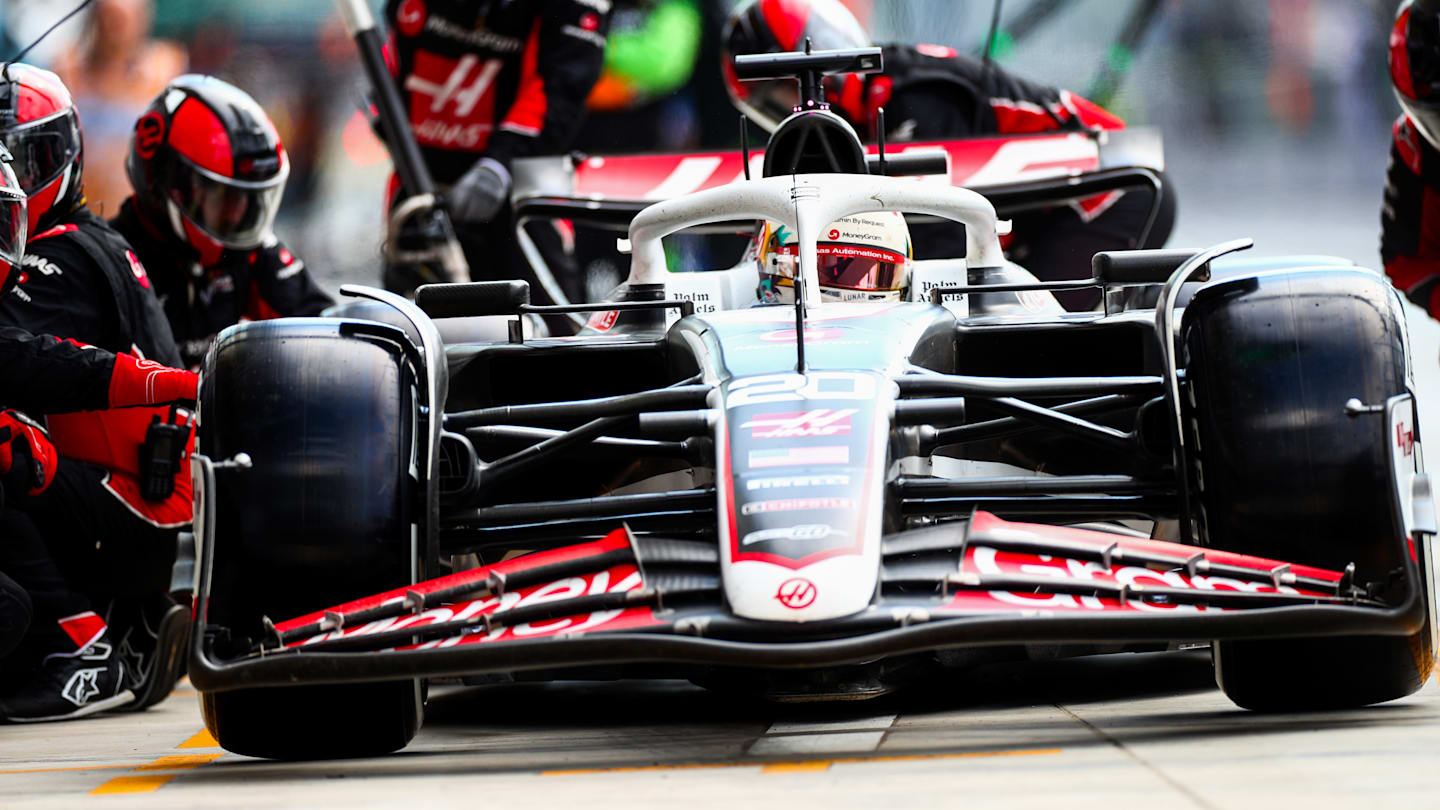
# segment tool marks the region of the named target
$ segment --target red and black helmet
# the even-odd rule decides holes
[[[1440,0],[1405,0],[1400,6],[1389,38],[1389,62],[1392,82],[1400,102],[1410,120],[1433,147],[1440,149]]]
[[[21,270],[28,229],[26,196],[10,166],[12,158],[7,149],[0,144],[0,301],[4,298],[16,284]]]
[[[807,37],[815,50],[860,48],[870,46],[869,38],[855,17],[837,0],[752,0],[731,13],[723,31],[722,70],[732,102],[755,123],[772,132],[793,112],[798,100],[796,84],[792,79],[740,82],[734,72],[733,64],[735,55],[804,50]]]
[[[11,167],[20,186],[28,197],[28,227],[30,233],[37,233],[49,228],[83,200],[83,141],[77,113],[68,89],[53,72],[17,62],[0,69],[0,138],[13,157]]]
[[[142,215],[167,222],[177,237],[196,250],[203,264],[214,263],[226,247],[245,250],[257,247],[271,230],[289,173],[288,157],[270,117],[246,92],[214,77],[191,74],[176,78],[152,102],[136,123],[127,160],[127,169]]]

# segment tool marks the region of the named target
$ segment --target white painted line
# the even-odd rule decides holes
[[[781,756],[870,752],[875,750],[884,738],[885,730],[772,737],[760,737],[749,748],[747,754],[761,756]]]
[[[897,719],[897,715],[880,716],[818,722],[779,721],[771,725],[765,735],[862,730],[889,729]]]

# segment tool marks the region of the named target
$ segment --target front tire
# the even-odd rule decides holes
[[[254,467],[244,472],[218,471],[209,618],[212,627],[223,628],[215,649],[239,654],[263,635],[262,616],[277,621],[413,582],[416,553],[412,541],[415,411],[412,374],[398,348],[404,335],[373,323],[357,330],[337,320],[281,319],[248,324],[225,331],[208,358],[201,397],[200,450],[214,460],[249,453]],[[418,680],[367,684],[247,689],[201,694],[205,725],[224,749],[251,756],[286,759],[377,755],[403,748],[417,731],[421,717]]]
[[[1182,334],[1190,399],[1193,483],[1198,491],[1200,536],[1217,548],[1340,570],[1354,561],[1357,582],[1396,582],[1385,596],[1393,604],[1405,598],[1405,589],[1426,586],[1400,574],[1417,570],[1405,555],[1405,532],[1394,512],[1384,413],[1348,416],[1344,404],[1351,398],[1379,405],[1407,390],[1406,356],[1399,304],[1378,276],[1362,269],[1313,269],[1233,279],[1199,290],[1184,313]],[[1428,625],[1412,636],[1329,637],[1217,642],[1214,648],[1217,682],[1231,701],[1250,710],[1267,711],[1347,708],[1388,701],[1414,693],[1427,679],[1435,660]]]

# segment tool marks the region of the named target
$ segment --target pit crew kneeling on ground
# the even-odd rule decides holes
[[[18,408],[33,414],[147,404],[174,399],[194,400],[199,378],[192,373],[166,368],[123,354],[119,355],[49,336],[37,336],[19,329],[0,326],[0,381],[0,408]],[[54,477],[53,450],[42,430],[21,414],[7,410],[0,413],[0,510],[3,506],[6,487],[15,492],[43,490]],[[11,156],[0,148],[0,258],[0,299],[9,294],[19,277],[26,238],[26,207],[24,194],[9,167]],[[0,660],[19,644],[30,625],[33,606],[28,592],[5,574],[0,572]],[[2,529],[10,516],[0,511],[0,560],[26,538],[12,538]],[[42,550],[39,555],[17,555],[24,559],[49,560]]]
[[[827,102],[870,143],[878,136],[878,111],[884,107],[888,143],[986,136],[1123,128],[1125,122],[1097,105],[1067,91],[1033,83],[940,45],[882,45],[883,74],[829,76],[825,80]],[[1162,208],[1144,244],[1137,243],[1153,202],[1150,194],[1114,192],[1014,218],[1014,238],[1007,245],[1007,255],[1043,280],[1050,281],[1091,277],[1091,256],[1101,250],[1162,247],[1174,225],[1174,195],[1164,191]],[[756,123],[772,132],[794,109],[798,96],[794,80],[740,82],[733,71],[734,55],[804,50],[807,37],[816,50],[870,47],[869,39],[855,17],[836,0],[754,0],[731,13],[725,29],[721,65],[733,103]],[[916,258],[954,258],[964,255],[965,242],[961,226],[941,223],[916,229]],[[1100,301],[1099,289],[1059,292],[1056,297],[1070,310],[1090,309]],[[1162,189],[1169,189],[1168,178],[1162,178]]]
[[[289,172],[288,156],[268,115],[247,93],[216,78],[188,74],[172,81],[136,122],[126,168],[135,194],[124,202],[111,224],[135,249],[160,300],[187,368],[198,369],[217,332],[244,319],[318,315],[334,301],[313,282],[303,263],[275,237],[272,228]]]
[[[39,574],[44,559],[6,559],[1,567],[28,590],[36,611],[31,634],[5,662],[5,682],[0,685],[0,714],[13,720],[58,718],[93,711],[97,701],[116,701],[128,690],[151,695],[150,685],[175,676],[150,666],[158,642],[144,631],[178,608],[166,597],[178,533],[191,519],[188,453],[193,439],[188,413],[160,407],[53,416],[47,423],[59,458],[45,488],[8,492],[7,509],[24,513],[22,523],[2,529],[11,537],[33,535],[35,542],[6,542],[5,553],[46,556],[58,566],[61,577]],[[80,121],[65,87],[53,73],[17,63],[8,68],[9,81],[0,81],[0,138],[14,155],[17,179],[28,198],[29,241],[16,288],[0,300],[0,325],[68,338],[113,352],[127,352],[172,367],[180,366],[180,355],[142,264],[121,236],[84,206]],[[115,599],[112,621],[122,613],[134,613],[109,633],[93,609]],[[79,668],[93,673],[80,691],[65,689]],[[57,624],[69,616],[74,626]]]

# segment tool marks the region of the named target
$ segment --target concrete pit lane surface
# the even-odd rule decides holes
[[[224,753],[202,729],[197,698],[187,684],[152,711],[40,726],[9,726],[0,731],[0,808],[477,807],[695,808],[778,807],[1106,807],[1136,805],[1196,808],[1406,806],[1431,806],[1440,790],[1440,686],[1433,678],[1417,695],[1387,704],[1344,712],[1259,715],[1235,708],[1214,686],[1208,652],[1188,651],[999,665],[917,686],[904,693],[860,703],[782,706],[713,694],[681,682],[567,683],[432,689],[425,725],[411,745],[395,755],[374,759],[271,762]]]

